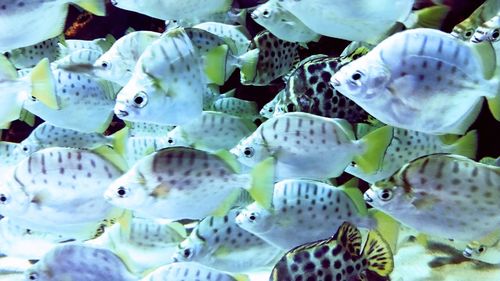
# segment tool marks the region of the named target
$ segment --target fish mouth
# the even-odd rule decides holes
[[[333,78],[330,80],[330,84],[335,87],[337,87],[341,85],[340,81],[337,79]]]
[[[477,38],[478,37],[473,37],[471,40],[472,43],[479,43],[483,41]]]
[[[253,13],[250,14],[252,15],[250,15],[253,20],[254,18],[254,20],[258,18],[258,15],[257,15]]]
[[[116,110],[115,113],[119,118],[128,116],[129,115],[128,111],[122,110]]]
[[[372,203],[373,201],[373,200],[369,195],[369,194],[365,192],[363,196],[363,197],[365,201],[365,202]]]
[[[470,258],[472,257],[472,253],[471,253],[470,249],[466,248],[463,252],[464,253],[462,253],[464,257]]]

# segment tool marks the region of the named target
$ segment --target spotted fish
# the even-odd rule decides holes
[[[269,157],[275,157],[276,173],[276,180],[291,178],[306,178],[322,180],[339,176],[347,166],[353,160],[367,172],[376,170],[381,162],[385,150],[390,142],[392,134],[392,129],[388,127],[383,127],[356,141],[351,125],[344,119],[328,118],[300,112],[291,112],[269,119],[262,123],[253,134],[243,140],[231,151],[244,166],[250,167]]]
[[[34,67],[38,62],[44,58],[47,58],[50,62],[54,61],[58,59],[60,55],[60,49],[58,43],[65,38],[60,35],[46,40],[45,40],[30,46],[14,49],[4,53],[4,54],[9,60],[17,69],[30,68]]]
[[[496,215],[499,207],[500,173],[500,168],[479,163],[459,155],[435,154],[413,160],[404,166],[390,178],[375,183],[364,194],[365,201],[374,207],[392,216],[400,222],[426,234],[466,241],[478,240],[487,235],[498,228],[499,220]]]
[[[373,280],[367,279],[367,275],[372,272],[380,276],[386,277],[393,271],[394,265],[392,253],[388,245],[378,232],[374,231],[370,231],[362,251],[362,237],[360,231],[348,223],[344,223],[338,230],[333,237],[302,245],[295,248],[286,253],[278,263],[274,267],[269,280],[275,281],[288,280],[316,280],[320,281],[335,280],[341,281],[362,280]]]
[[[333,75],[331,81],[335,89],[351,99],[381,122],[397,127],[432,134],[463,134],[478,115],[484,97],[486,97],[493,115],[500,119],[500,95],[498,77],[491,78],[495,69],[493,47],[483,44],[473,47],[439,30],[420,28],[396,33],[379,44],[366,55],[345,66]],[[478,56],[473,51],[482,48]]]
[[[236,223],[242,228],[287,251],[302,244],[326,238],[332,235],[341,224],[345,221],[364,227],[374,227],[374,221],[366,216],[367,211],[362,198],[361,192],[354,186],[345,185],[341,187],[337,187],[324,183],[315,181],[298,179],[290,179],[276,183],[274,187],[272,210],[267,210],[255,203],[244,208],[236,218]]]
[[[250,272],[265,269],[273,265],[283,253],[281,250],[271,245],[257,236],[241,228],[235,222],[235,218],[240,212],[240,208],[234,208],[222,217],[209,216],[200,221],[197,226],[193,229],[189,237],[178,245],[178,249],[174,259],[177,261],[185,261],[198,262],[210,267],[223,271],[234,272]]]
[[[110,251],[106,249],[97,248],[75,243],[62,245],[55,247],[34,265],[25,272],[25,280],[46,281],[79,280],[85,281],[96,280],[123,281],[137,281],[139,279],[130,273],[120,259]]]
[[[253,101],[249,101],[233,97],[222,97],[215,100],[212,105],[211,109],[215,111],[225,113],[231,115],[237,116],[242,118],[254,121],[260,117],[257,108],[257,103]]]
[[[217,154],[213,154],[199,150],[183,147],[172,147],[161,150],[142,158],[125,174],[112,183],[105,192],[105,196],[110,203],[123,208],[130,209],[143,216],[172,219],[200,219],[212,214],[224,214],[232,205],[242,188],[248,189],[253,198],[265,206],[269,206],[270,201],[273,173],[272,159],[266,160],[254,168],[254,177],[250,174],[238,173],[239,167],[234,158],[226,151],[221,151]]]

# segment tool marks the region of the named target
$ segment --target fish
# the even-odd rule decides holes
[[[401,223],[411,227],[422,233],[439,237],[465,241],[473,241],[481,238],[496,230],[498,225],[496,215],[498,208],[498,193],[500,181],[500,168],[479,163],[460,155],[446,154],[434,154],[421,157],[409,162],[389,178],[375,183],[364,194],[364,198],[367,203],[393,217]]]
[[[186,230],[184,226],[177,222],[164,222],[166,221],[134,217],[128,213],[125,218],[121,219],[116,223],[106,230],[105,234],[110,241],[105,246],[120,257],[131,273],[142,276],[146,272],[151,271],[165,264],[172,262],[172,255],[176,252],[178,243],[186,238]]]
[[[479,43],[484,41],[494,42],[498,42],[500,35],[500,12],[498,14],[482,24],[478,26],[471,37],[470,41],[474,43]],[[497,48],[494,49],[498,53]]]
[[[280,113],[289,112],[305,112],[325,117],[346,119],[350,124],[363,123],[369,123],[371,118],[369,114],[352,100],[338,92],[330,83],[331,77],[344,65],[353,59],[349,58],[331,57],[320,55],[314,55],[303,60],[296,69],[288,77],[283,98],[278,102],[277,107],[281,108]],[[369,51],[365,48],[358,50],[355,56],[351,57],[356,59]]]
[[[467,258],[479,261],[490,264],[500,264],[500,241],[499,230],[493,232],[484,238],[479,241],[473,241],[469,243],[466,247],[463,252],[463,256]]]
[[[0,53],[14,49],[29,46],[60,35],[63,31],[68,11],[69,4],[72,3],[96,15],[105,16],[105,3],[101,0],[63,0],[55,2],[52,0],[13,2],[9,0],[2,0],[0,3],[0,16],[1,20],[0,25]],[[35,26],[38,28],[26,29],[25,26]]]
[[[291,112],[269,119],[262,123],[253,134],[243,140],[230,151],[243,165],[250,167],[269,157],[273,157],[275,161],[275,172],[276,180],[291,178],[305,178],[321,180],[339,176],[351,161],[355,162],[367,172],[377,170],[381,162],[385,150],[390,142],[392,134],[390,127],[383,127],[359,140],[355,139],[353,130],[350,124],[344,119],[322,117],[303,112]]]
[[[231,115],[237,116],[241,118],[254,121],[260,118],[257,108],[257,102],[245,100],[233,97],[220,97],[215,100],[212,105],[211,109],[214,111],[220,112]]]
[[[273,99],[264,105],[259,112],[260,116],[264,118],[268,119],[273,117],[278,109],[277,106],[282,99],[283,99],[285,94],[286,94],[285,90],[283,89],[276,94]],[[281,110],[277,115],[282,114]]]
[[[206,87],[201,58],[196,54],[193,45],[183,29],[176,29],[166,33],[147,48],[140,57],[136,65],[132,77],[117,95],[114,110],[115,114],[121,119],[127,121],[152,123],[162,125],[180,125],[189,122],[191,118],[195,118],[201,116],[203,104],[203,97]]]
[[[144,277],[141,281],[169,281],[167,280],[186,281],[196,280],[203,281],[210,281],[214,280],[221,281],[249,281],[248,277],[243,275],[233,274],[228,273],[217,270],[195,262],[178,262],[165,265],[160,267],[151,273]]]
[[[166,135],[168,132],[174,128],[174,126],[162,125],[153,124],[149,123],[137,122],[125,122],[128,129],[128,132],[129,136],[133,137],[137,137],[141,136],[144,137],[151,136],[155,136],[157,137]]]
[[[227,44],[231,51],[234,56],[240,56],[244,54],[248,49],[250,42],[251,37],[245,27],[241,25],[234,25],[226,24],[218,22],[212,22],[204,22],[193,26],[193,28],[204,30],[213,34],[221,38]]]
[[[68,147],[75,148],[94,149],[104,145],[112,145],[113,139],[102,134],[98,133],[85,133],[69,129],[60,128],[46,123],[42,123],[35,128],[26,139],[21,142],[19,148],[20,152],[29,155],[42,149],[52,147]]]
[[[455,26],[453,28],[451,35],[461,40],[465,41],[469,41],[472,37],[478,27],[489,19],[495,16],[495,14],[499,11],[500,7],[500,3],[496,0],[487,0],[474,10],[474,11],[470,16]]]
[[[156,32],[148,31],[136,31],[125,35],[117,40],[112,46],[95,61],[92,68],[92,74],[103,79],[125,86],[132,76],[135,66],[141,55],[147,47],[159,38],[161,34]]]
[[[278,38],[268,31],[264,30],[256,35],[253,39],[246,53],[238,57],[238,64],[240,68],[240,81],[243,85],[266,86],[276,79],[283,76],[288,73],[299,59],[298,54],[299,44],[282,40]]]
[[[27,100],[35,100],[44,105],[51,108],[57,109],[58,107],[55,91],[55,85],[54,78],[51,71],[48,59],[43,59],[26,75],[19,78],[14,66],[9,62],[5,56],[0,55],[0,88],[3,98],[3,105],[0,109],[0,128],[4,129],[9,127],[11,121],[17,120],[20,117]]]
[[[0,141],[0,176],[8,174],[8,170],[15,165],[25,158],[27,158],[25,154],[20,152],[20,144],[12,142]]]
[[[111,3],[118,8],[136,12],[155,18],[165,20],[189,18],[187,19],[205,17],[215,13],[226,12],[230,10],[232,2],[232,0],[211,0],[204,3],[201,6],[197,0],[188,0],[181,2],[170,0],[166,0],[150,2],[138,2],[134,0],[111,0]]]
[[[108,127],[113,116],[113,110],[116,95],[115,88],[108,82],[83,73],[76,73],[62,69],[53,69],[52,74],[54,78],[55,89],[55,95],[57,103],[57,109],[50,108],[38,100],[26,100],[23,107],[30,112],[38,116],[50,124],[58,127],[88,133],[103,133]]]
[[[494,56],[492,45],[473,46],[463,42],[442,31],[423,28],[402,31],[393,35],[379,44],[366,55],[345,66],[333,75],[331,82],[335,89],[355,102],[375,118],[386,124],[396,127],[431,134],[464,134],[479,113],[484,97],[488,98],[488,103],[494,116],[500,120],[499,82],[497,78],[490,78],[495,67],[493,59],[482,61],[483,57]],[[476,55],[474,50],[481,50],[480,55]]]
[[[329,238],[305,244],[292,249],[283,256],[273,269],[269,280],[275,281],[282,280],[316,280],[320,281],[333,280],[345,281],[356,280],[373,280],[367,279],[367,275],[372,272],[382,277],[387,277],[394,270],[394,264],[393,255],[389,246],[382,236],[376,231],[370,231],[367,237],[362,250],[362,236],[359,230],[354,226],[346,222],[340,226],[335,235]]]
[[[122,214],[122,210],[108,203],[103,196],[105,188],[126,170],[117,154],[109,148],[103,147],[93,151],[70,148],[56,148],[44,149],[34,153],[24,159],[11,169],[5,179],[0,185],[0,214],[16,220],[18,224],[28,225],[41,231],[56,231],[72,225],[91,225],[95,230],[95,224],[107,219],[117,218]]]
[[[291,42],[306,43],[313,41],[314,42],[318,42],[321,36],[313,31],[304,24],[295,16],[290,12],[282,7],[278,0],[270,0],[258,6],[251,14],[251,18],[260,25],[267,29],[274,35],[280,39]]]
[[[235,219],[237,225],[273,245],[286,251],[306,243],[330,237],[345,221],[366,228],[371,228],[375,225],[375,221],[367,216],[367,211],[363,199],[362,194],[352,181],[338,187],[326,183],[304,179],[288,179],[275,183],[274,188],[272,210],[267,210],[255,203],[246,206]]]
[[[438,5],[412,13],[412,7],[415,0],[380,1],[375,4],[369,1],[359,0],[349,2],[341,1],[316,0],[307,4],[303,1],[285,0],[278,0],[279,4],[294,15],[306,25],[310,29],[319,34],[330,37],[338,38],[350,41],[362,41],[370,43],[377,43],[398,28],[398,25],[402,24],[407,27],[421,26],[428,27],[439,28],[441,23],[448,11],[446,6]]]
[[[84,50],[92,50],[98,52],[102,54],[109,50],[116,41],[115,36],[109,34],[103,38],[98,38],[91,40],[68,39],[61,43],[58,44],[61,50],[61,58],[72,53],[77,52]]]
[[[192,147],[198,149],[213,152],[223,149],[227,150],[233,148],[240,140],[253,133],[257,127],[251,122],[245,119],[235,116],[219,112],[211,111],[203,111],[201,118],[193,119],[189,124],[178,126],[172,130],[167,135],[167,147],[180,146]]]
[[[405,164],[419,157],[439,153],[448,153],[462,155],[472,159],[476,156],[478,136],[476,131],[471,131],[459,138],[456,136],[451,136],[452,142],[445,142],[446,139],[442,136],[431,135],[419,132],[397,128],[393,128],[393,138],[385,153],[383,161],[380,167],[375,173],[369,174],[362,172],[359,168],[352,164],[347,167],[345,171],[350,174],[362,179],[371,184],[387,178],[391,176]],[[358,137],[360,136],[358,126]]]
[[[35,67],[38,62],[45,58],[52,62],[58,59],[60,55],[60,49],[58,43],[64,39],[63,35],[58,35],[58,36],[51,38],[42,41],[32,45],[11,50],[4,53],[4,55],[17,69],[30,68]]]
[[[267,270],[274,265],[283,253],[280,249],[268,243],[252,233],[247,231],[240,227],[235,223],[235,219],[241,211],[240,208],[232,208],[227,214],[222,217],[209,216],[200,221],[185,240],[180,243],[174,256],[175,262],[197,262],[221,271],[246,273],[262,270]]]
[[[185,147],[171,147],[157,151],[142,158],[123,175],[110,184],[105,193],[105,198],[112,204],[119,207],[132,210],[138,215],[151,218],[162,218],[174,220],[181,219],[201,219],[209,215],[225,214],[236,199],[241,189],[248,189],[253,198],[264,206],[269,206],[272,186],[273,172],[272,159],[265,160],[259,165],[255,165],[253,173],[240,174],[238,162],[226,151],[221,151],[216,154]]]
[[[49,281],[76,280],[83,280],[136,281],[140,279],[130,273],[120,259],[108,249],[93,247],[78,243],[70,243],[57,246],[47,253],[35,264],[24,272],[25,280]]]

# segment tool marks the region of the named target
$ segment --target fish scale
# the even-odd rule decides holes
[[[416,159],[407,164],[391,177],[386,180],[376,182],[365,194],[365,200],[371,205],[389,214],[399,221],[416,229],[421,232],[442,237],[466,241],[477,240],[495,230],[500,222],[497,215],[499,205],[500,175],[500,168],[479,163],[459,155],[435,154]]]
[[[178,245],[178,250],[174,259],[177,261],[189,261],[198,262],[219,270],[231,272],[252,272],[273,265],[277,260],[278,255],[281,255],[281,250],[269,244],[257,236],[249,232],[238,226],[234,220],[240,212],[240,208],[232,209],[223,217],[219,217],[209,216],[200,221],[191,233],[189,237]]]
[[[204,281],[242,281],[249,280],[241,276],[232,276],[231,274],[217,270],[195,262],[178,262],[162,266],[140,280],[143,281],[170,281],[168,280],[187,281],[195,280]]]
[[[71,224],[99,222],[109,217],[119,215],[121,211],[108,204],[101,195],[103,191],[113,180],[121,175],[121,171],[113,164],[95,153],[86,150],[67,148],[49,148],[34,153],[16,165],[8,176],[7,181],[1,185],[2,214],[15,219],[27,225],[31,225],[44,229],[53,229],[56,225],[62,227],[66,224]]]
[[[124,175],[111,184],[105,194],[106,199],[111,203],[124,208],[131,209],[147,217],[152,217],[174,219],[199,219],[214,213],[221,208],[228,208],[236,198],[241,188],[253,190],[251,186],[252,176],[248,174],[237,174],[234,159],[229,160],[230,155],[220,156],[199,150],[183,147],[172,147],[160,150],[141,159]],[[270,192],[267,185],[262,185],[259,192]],[[270,172],[264,170],[264,174]],[[257,196],[255,192],[252,197]]]
[[[39,261],[25,272],[25,276],[26,280],[55,280],[59,281],[66,280],[74,280],[89,281],[94,280],[125,281],[134,281],[139,280],[131,274],[124,265],[120,258],[107,249],[95,248],[79,244],[69,244],[57,246],[49,252]]]
[[[268,211],[256,204],[251,204],[242,210],[236,221],[242,228],[283,249],[288,250],[305,243],[327,238],[332,235],[345,220],[363,227],[369,227],[373,226],[373,221],[366,216],[366,208],[358,209],[359,204],[350,198],[344,187],[339,188],[325,183],[308,180],[284,180],[275,184],[273,197],[272,210]],[[354,190],[357,187],[345,187]],[[361,194],[358,190],[359,195],[361,199]]]

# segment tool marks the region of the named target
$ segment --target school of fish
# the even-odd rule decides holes
[[[481,132],[471,128],[481,114],[488,114],[499,129],[500,119],[500,0],[487,0],[448,33],[442,25],[451,9],[445,1],[417,0],[255,0],[168,0],[146,1],[122,0],[0,0],[0,137],[0,255],[30,261],[30,266],[21,269],[4,267],[0,260],[0,281],[4,273],[22,273],[19,280],[58,281],[167,281],[266,280],[275,281],[316,280],[359,281],[391,280],[398,267],[399,234],[401,228],[411,228],[422,242],[431,237],[462,242],[463,257],[487,264],[500,264],[500,147],[493,148],[496,154],[478,160],[477,155]],[[89,17],[106,17],[111,9],[138,13],[166,24],[161,30],[133,30],[90,40],[71,39],[64,35],[71,5]],[[331,38],[343,43],[343,51],[334,55],[315,53],[314,44]],[[26,138],[17,142],[7,141],[8,133],[21,121],[32,127]],[[249,87],[257,98],[245,98],[239,89]]]

